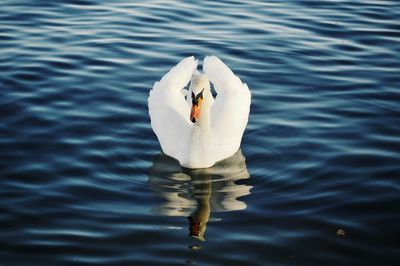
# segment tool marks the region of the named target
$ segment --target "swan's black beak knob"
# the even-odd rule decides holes
[[[194,123],[199,120],[200,114],[200,108],[202,104],[203,100],[203,90],[196,96],[192,91],[192,107],[190,115],[190,120]]]

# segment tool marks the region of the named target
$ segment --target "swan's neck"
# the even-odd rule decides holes
[[[198,122],[196,122],[195,126],[199,126],[202,131],[208,131],[210,128],[210,122],[211,102],[211,98],[212,96],[210,90],[206,90],[208,91],[204,91],[204,96],[203,103],[201,107],[200,113],[200,117]]]
[[[193,124],[189,137],[187,145],[187,153],[182,162],[181,163],[182,166],[190,168],[198,168],[211,167],[215,162],[211,152],[211,155],[209,150],[213,147],[211,141],[210,119],[211,107],[211,98],[212,96],[210,90],[206,90],[208,91],[204,91],[204,95],[203,102],[201,106],[199,120]]]

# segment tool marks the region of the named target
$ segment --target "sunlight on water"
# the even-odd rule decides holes
[[[207,223],[211,213],[242,210],[246,208],[246,204],[239,199],[239,198],[250,194],[251,186],[245,185],[239,185],[235,183],[237,180],[250,178],[246,168],[245,159],[239,150],[235,155],[220,163],[211,168],[192,170],[186,169],[183,171],[179,164],[173,159],[164,155],[160,155],[156,157],[149,174],[149,182],[151,189],[164,201],[160,205],[153,209],[153,212],[163,215],[172,216],[180,216],[187,217],[189,224],[189,231],[191,235],[204,241],[204,235]]]
[[[294,265],[395,265],[399,260],[398,243],[399,227],[400,121],[399,104],[400,34],[398,1],[320,1],[310,0],[288,1],[229,0],[217,1],[189,1],[10,0],[1,0],[0,8],[0,264],[10,265]],[[183,58],[192,55],[201,60],[211,54],[217,55],[248,85],[252,93],[251,113],[239,153],[209,170],[193,171],[183,169],[173,160],[160,153],[160,146],[150,126],[147,103],[149,91],[162,75]]]

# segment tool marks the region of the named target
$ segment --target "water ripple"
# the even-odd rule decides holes
[[[111,265],[184,265],[188,264],[227,265],[303,264],[308,265],[394,265],[399,259],[398,247],[400,148],[399,92],[400,76],[399,22],[400,10],[396,1],[312,1],[175,1],[153,0],[140,3],[123,1],[75,0],[50,1],[4,0],[0,4],[0,195],[2,200],[0,204],[0,256],[6,265]],[[242,142],[242,153],[205,172],[182,170],[175,161],[159,154],[159,145],[150,127],[147,111],[148,91],[163,73],[183,57],[193,55],[200,58],[212,54],[219,56],[250,86],[253,97],[249,123]]]

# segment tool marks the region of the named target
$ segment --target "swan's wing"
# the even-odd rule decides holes
[[[251,95],[247,85],[242,83],[240,79],[236,76],[233,73],[221,60],[214,56],[207,56],[204,60],[203,69],[211,82],[212,82],[217,93],[215,100],[211,107],[211,126],[215,140],[218,145],[218,149],[215,154],[217,155],[217,161],[232,155],[239,149],[243,133],[247,124],[250,109]]]
[[[148,100],[148,105],[152,128],[157,136],[164,153],[181,161],[184,140],[187,139],[191,125],[189,118],[190,112],[190,108],[184,97],[182,90],[190,80],[197,67],[197,61],[192,56],[184,59],[164,75],[162,79],[154,84],[153,88],[150,92]]]

